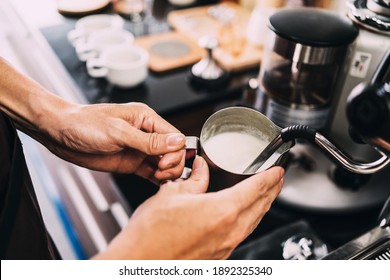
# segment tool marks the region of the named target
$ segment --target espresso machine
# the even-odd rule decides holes
[[[380,67],[387,67],[380,64],[390,46],[390,5],[389,1],[371,0],[358,0],[348,2],[348,15],[337,15],[327,11],[315,9],[292,9],[278,11],[269,18],[269,30],[264,48],[264,55],[258,79],[257,99],[254,107],[281,127],[300,124],[314,127],[339,147],[351,158],[360,162],[373,162],[382,156],[375,150],[384,143],[374,142],[366,137],[358,137],[359,133],[351,133],[357,137],[351,137],[350,122],[347,118],[347,101],[353,89],[362,82],[369,84],[374,80],[374,73],[378,73]],[[316,147],[303,141],[298,143],[290,151],[291,156],[287,166],[285,185],[277,200],[282,205],[305,212],[327,214],[357,213],[383,205],[390,192],[388,185],[390,178],[390,169],[387,167],[374,174],[355,174],[330,161],[328,157]],[[383,70],[381,75],[375,78],[375,82],[387,87],[386,81],[390,81],[390,76],[387,70]],[[362,141],[371,145],[357,143],[358,138]]]
[[[299,9],[280,9],[269,18],[269,24],[260,71],[256,82],[249,83],[251,91],[257,93],[246,97],[255,109],[261,112],[283,130],[296,125],[314,128],[340,149],[333,156],[342,151],[348,158],[365,166],[385,159],[386,164],[365,174],[359,168],[348,170],[341,164],[336,164],[316,142],[297,139],[287,154],[285,180],[282,190],[276,200],[275,205],[262,222],[263,227],[273,228],[276,222],[279,228],[242,247],[233,257],[244,259],[257,259],[274,257],[278,259],[310,259],[317,258],[334,259],[371,258],[371,251],[388,250],[390,244],[389,229],[390,217],[390,190],[389,186],[390,176],[389,153],[390,133],[390,84],[390,2],[378,0],[357,0],[348,2],[348,13],[337,14],[327,10]]]
[[[349,126],[346,116],[347,100],[354,87],[361,83],[367,83],[374,78],[373,76],[376,70],[380,68],[380,64],[386,53],[390,47],[390,2],[379,0],[353,0],[347,2],[348,8],[347,16],[359,27],[359,35],[356,41],[346,75],[339,93],[338,94],[339,98],[334,107],[333,115],[333,119],[330,126],[330,133],[340,145],[341,145],[350,153],[362,158],[372,159],[374,155],[369,147],[364,147],[355,143],[347,133]],[[382,76],[383,82],[390,78],[386,74]]]

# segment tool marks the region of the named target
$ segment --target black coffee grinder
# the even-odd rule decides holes
[[[319,129],[325,129],[328,124],[332,103],[337,101],[337,87],[344,76],[344,67],[347,63],[348,55],[354,42],[358,35],[358,28],[348,19],[326,10],[309,8],[301,8],[297,9],[284,9],[272,15],[269,20],[269,30],[258,80],[261,100],[260,110],[279,126],[284,127],[296,124],[306,125]]]

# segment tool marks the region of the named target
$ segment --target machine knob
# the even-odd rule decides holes
[[[372,175],[368,174],[359,174],[349,171],[342,167],[338,165],[336,166],[332,166],[330,169],[329,175],[336,185],[343,189],[348,189],[352,191],[356,191],[362,186],[368,183]]]
[[[378,137],[382,137],[384,132],[386,136],[389,132],[385,130],[390,129],[390,83],[387,83],[381,86],[374,84],[367,85],[363,84],[358,85],[352,92],[347,105],[347,114],[350,124],[354,130],[363,136]]]

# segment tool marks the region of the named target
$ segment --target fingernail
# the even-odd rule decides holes
[[[195,160],[194,161],[193,167],[193,171],[195,171],[202,168],[203,164],[203,162],[200,158],[199,160],[199,156],[196,156]]]
[[[173,133],[169,135],[168,134],[167,140],[167,144],[169,147],[173,147],[184,144],[184,139],[185,141],[184,135],[183,135],[179,133]]]

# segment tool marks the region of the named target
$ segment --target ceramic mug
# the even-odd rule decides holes
[[[87,60],[87,70],[89,75],[96,78],[105,78],[112,84],[116,86],[125,88],[137,86],[145,80],[148,74],[148,66],[149,56],[147,51],[139,46],[125,44],[127,45],[112,46],[105,49],[101,54],[99,58],[95,58]]]
[[[102,52],[106,49],[112,46],[117,45],[121,45],[130,44],[134,42],[134,37],[132,33],[128,31],[122,29],[112,28],[108,28],[96,31],[91,34],[86,42],[77,44],[76,48],[76,52],[78,57],[81,61],[85,61],[91,58],[99,57]]]
[[[74,29],[68,32],[67,37],[69,42],[74,46],[81,42],[86,42],[91,34],[96,31],[102,29],[111,28],[122,29],[124,25],[124,21],[119,15],[97,14],[95,15],[91,15],[80,18],[76,23]]]

